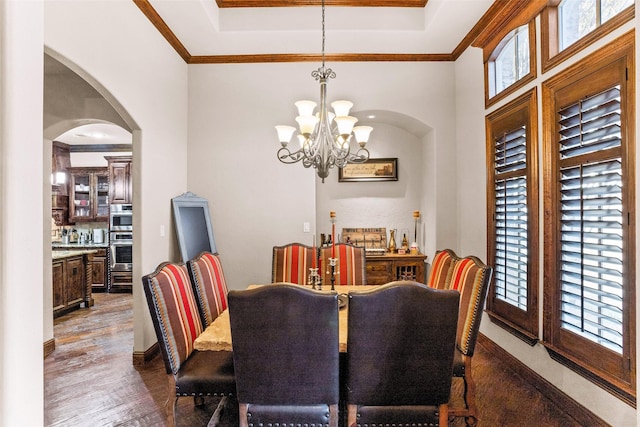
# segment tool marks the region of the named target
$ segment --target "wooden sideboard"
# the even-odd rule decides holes
[[[379,285],[398,280],[412,280],[426,284],[425,269],[426,255],[410,255],[387,254],[383,255],[366,256],[367,285]]]

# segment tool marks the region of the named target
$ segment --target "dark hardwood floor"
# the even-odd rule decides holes
[[[134,367],[132,363],[133,342],[132,299],[130,294],[94,294],[95,306],[89,309],[81,309],[56,319],[54,324],[55,350],[44,362],[45,401],[45,426],[161,426],[167,424],[164,407],[169,391],[169,381],[159,356],[143,367]],[[577,422],[489,353],[485,347],[477,345],[473,369],[477,384],[477,396],[480,415],[479,427],[500,426],[523,426],[527,425],[561,427],[580,426]],[[191,398],[180,398],[176,415],[179,426],[206,426],[218,402],[217,398],[208,398],[202,408],[195,408]],[[231,403],[222,414],[221,427],[237,426],[237,410]],[[458,419],[449,425],[457,427],[464,427],[464,420]],[[460,395],[461,383],[453,385],[455,395]]]

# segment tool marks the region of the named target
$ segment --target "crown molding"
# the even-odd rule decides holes
[[[314,6],[320,6],[323,0],[215,0],[219,8],[235,8],[258,7],[291,7]],[[325,0],[325,6],[356,7],[413,7],[424,8],[428,0],[368,0],[364,2],[361,0]]]
[[[346,53],[325,55],[325,59],[335,62],[427,62],[454,61],[481,36],[487,34],[488,28],[495,32],[497,23],[504,23],[505,19],[513,16],[522,10],[522,2],[495,1],[492,5],[471,30],[451,53],[420,53],[398,54],[370,53]],[[214,55],[192,56],[149,2],[149,0],[132,0],[187,64],[260,63],[307,62],[317,62],[322,60],[322,56],[318,54],[258,54],[236,55]],[[266,1],[254,0],[216,0],[219,7],[255,7],[298,6],[319,5],[321,0],[270,0]],[[371,0],[366,3],[367,6],[424,7],[428,1],[424,0]],[[363,2],[359,0],[326,0],[326,4],[336,6],[362,6]],[[542,0],[536,0],[532,3],[540,3]]]
[[[212,64],[235,63],[271,63],[294,62],[322,62],[322,55],[318,54],[256,54],[254,55],[226,55],[194,56],[187,62],[190,64]],[[452,54],[385,54],[363,53],[346,53],[342,54],[325,54],[325,60],[329,62],[406,62],[453,61]]]

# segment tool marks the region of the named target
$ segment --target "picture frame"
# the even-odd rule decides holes
[[[370,159],[362,163],[349,163],[343,168],[339,168],[338,182],[357,182],[380,181],[398,181],[398,158],[376,158]]]
[[[177,238],[182,261],[186,262],[194,258],[204,251],[216,253],[217,251],[213,235],[213,230],[210,217],[210,213],[207,199],[198,196],[191,192],[186,192],[179,196],[172,198],[172,204]]]

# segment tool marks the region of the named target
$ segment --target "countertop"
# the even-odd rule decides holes
[[[89,248],[87,249],[104,248],[108,248],[109,245],[108,242],[98,243],[82,243],[84,244],[76,243],[72,243],[64,244],[61,242],[52,242],[52,248],[57,250],[58,249],[82,249]]]
[[[52,251],[52,260],[57,260],[62,259],[69,258],[86,254],[97,253],[97,249],[80,249],[76,250],[58,250]]]

